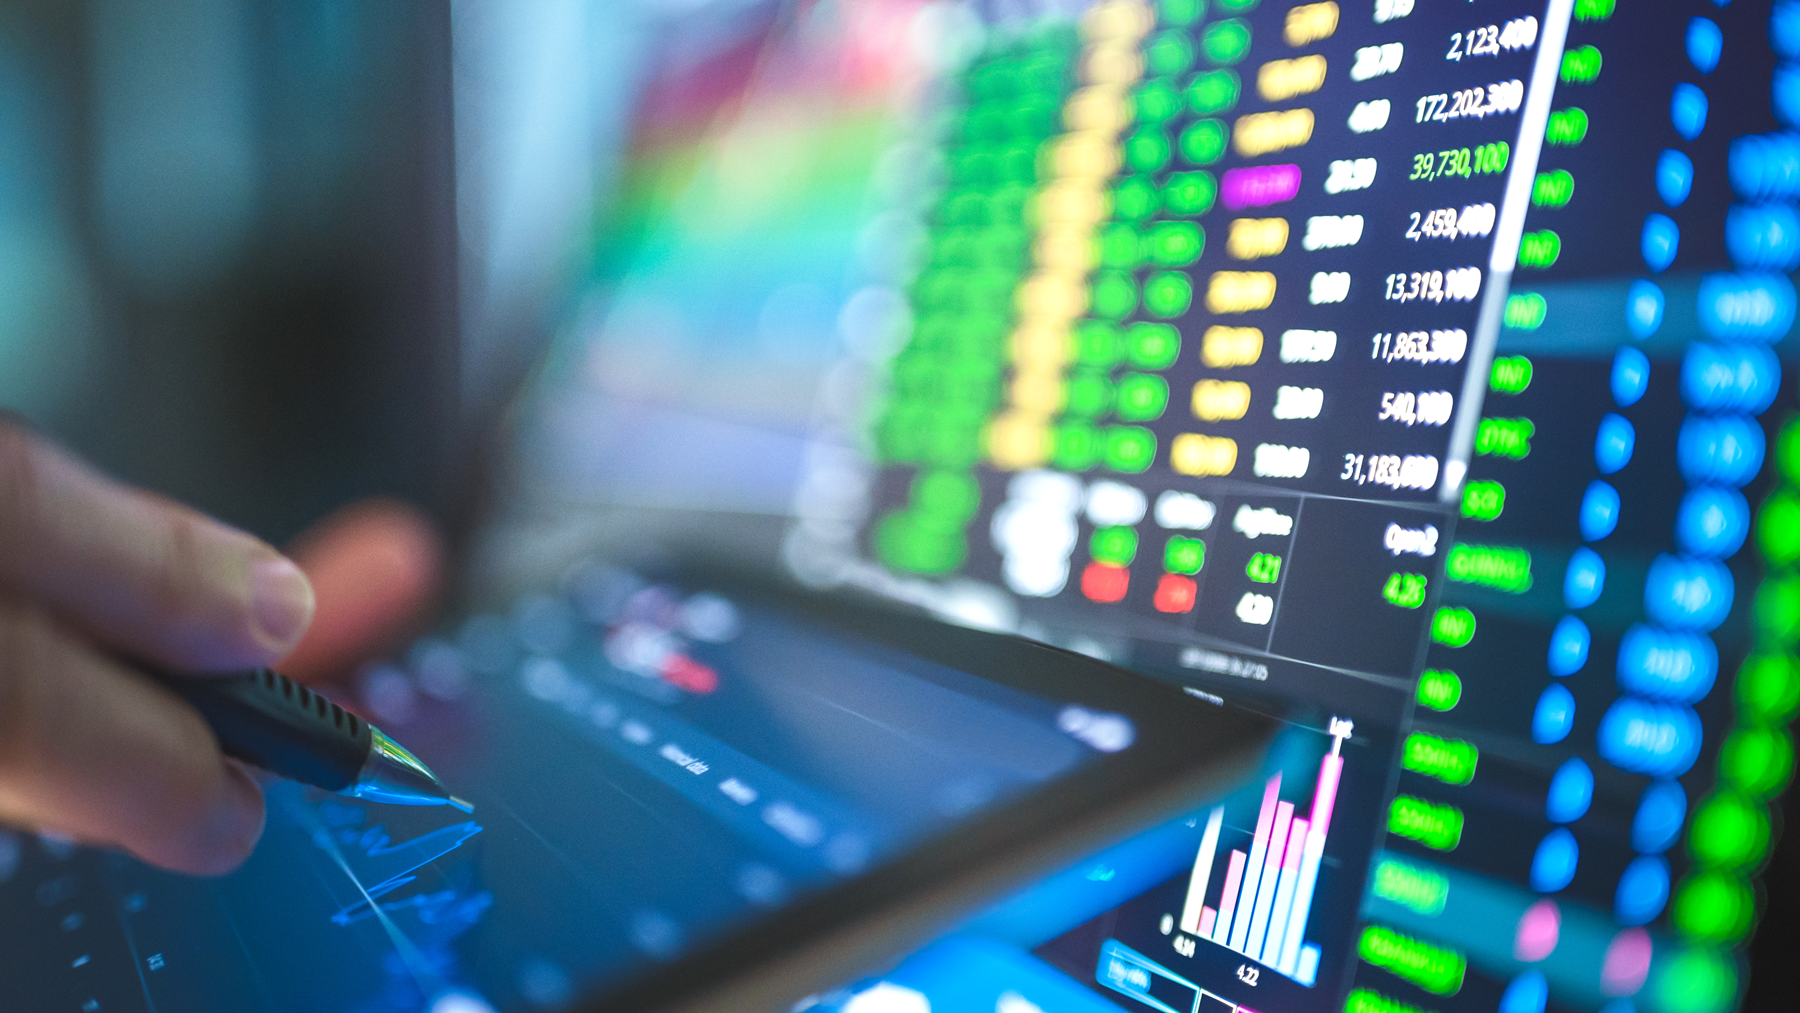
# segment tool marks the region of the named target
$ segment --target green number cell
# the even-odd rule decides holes
[[[1234,64],[1242,60],[1248,50],[1251,39],[1250,26],[1244,20],[1234,18],[1215,22],[1207,27],[1201,35],[1200,48],[1209,60],[1216,64]]]
[[[1214,119],[1204,119],[1196,122],[1182,132],[1179,143],[1182,156],[1188,161],[1197,165],[1209,165],[1217,161],[1224,153],[1227,140],[1227,130],[1221,121]]]
[[[1529,358],[1521,356],[1500,357],[1495,360],[1490,375],[1490,389],[1502,394],[1515,395],[1524,391],[1530,384],[1533,374],[1533,366]]]
[[[1116,413],[1122,421],[1150,421],[1160,417],[1165,411],[1169,395],[1168,382],[1161,377],[1153,374],[1129,373],[1120,379],[1117,386]]]
[[[1144,288],[1144,300],[1146,308],[1152,315],[1166,319],[1177,317],[1186,312],[1192,301],[1192,283],[1185,274],[1173,271],[1166,271],[1152,275],[1146,282]]]
[[[1134,426],[1115,426],[1106,430],[1102,455],[1107,468],[1121,472],[1138,473],[1146,471],[1154,460],[1156,449],[1156,438],[1148,429]]]
[[[1171,325],[1137,321],[1125,330],[1126,359],[1133,366],[1140,369],[1157,370],[1165,369],[1172,365],[1179,356],[1181,340],[1179,331]]]
[[[1217,70],[1198,75],[1189,83],[1186,93],[1188,104],[1195,113],[1204,116],[1227,111],[1235,107],[1241,94],[1241,81],[1236,72],[1229,70]]]
[[[1153,263],[1167,267],[1184,266],[1192,263],[1201,255],[1204,245],[1204,233],[1196,223],[1166,221],[1154,224],[1145,237],[1149,258]]]
[[[1172,173],[1161,192],[1162,205],[1172,214],[1183,216],[1198,216],[1210,210],[1217,196],[1217,183],[1212,174],[1202,171]]]
[[[1096,561],[1117,566],[1128,566],[1135,557],[1138,544],[1137,532],[1129,526],[1108,526],[1099,528],[1094,532],[1090,540],[1090,554]]]
[[[1164,557],[1164,567],[1167,572],[1179,574],[1192,575],[1198,573],[1204,565],[1205,553],[1205,544],[1201,539],[1182,536],[1173,536],[1166,542]]]

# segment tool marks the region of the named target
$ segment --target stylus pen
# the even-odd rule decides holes
[[[225,754],[288,779],[353,797],[403,805],[451,805],[470,813],[473,805],[449,794],[428,767],[376,727],[302,685],[270,669],[262,668],[242,673],[191,678],[157,671],[154,676],[202,714]]]

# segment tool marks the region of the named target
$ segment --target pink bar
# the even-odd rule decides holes
[[[1313,830],[1322,837],[1327,833],[1333,809],[1343,763],[1342,756],[1327,754],[1322,761],[1309,822]]]
[[[1203,907],[1199,923],[1199,935],[1210,938],[1217,918],[1217,913],[1211,906]]]
[[[1242,850],[1234,850],[1230,853],[1226,879],[1224,884],[1218,916],[1215,924],[1219,929],[1219,936],[1228,931],[1237,902],[1247,857]],[[1219,941],[1217,934],[1214,941]]]
[[[1265,790],[1252,843],[1252,854],[1265,853],[1270,842],[1272,826],[1279,803],[1278,795],[1282,776],[1278,772],[1266,782]]]
[[[1292,824],[1283,858],[1282,867],[1286,869],[1297,869],[1300,863],[1303,849],[1303,844],[1309,828],[1309,821],[1304,819],[1296,819]]]
[[[1286,164],[1231,169],[1224,173],[1221,185],[1221,201],[1226,208],[1232,210],[1269,205],[1293,199],[1297,195],[1301,181],[1301,170],[1297,165]]]
[[[1264,868],[1266,876],[1282,866],[1282,861],[1284,844],[1288,841],[1294,807],[1292,803],[1283,801],[1277,805],[1269,848],[1267,852]]]

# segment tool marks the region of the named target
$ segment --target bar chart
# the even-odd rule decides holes
[[[1351,734],[1352,722],[1334,717],[1330,721],[1331,749],[1321,760],[1310,809],[1303,817],[1297,816],[1295,803],[1280,799],[1282,777],[1279,772],[1267,780],[1249,850],[1233,849],[1223,858],[1223,879],[1217,876],[1221,863],[1218,853],[1225,812],[1223,805],[1210,810],[1178,924],[1182,933],[1232,950],[1309,988],[1316,981],[1320,948],[1305,937],[1343,766],[1342,743]]]

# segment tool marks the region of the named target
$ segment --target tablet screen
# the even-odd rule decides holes
[[[365,679],[400,734],[475,810],[372,805],[285,784],[271,784],[266,837],[243,870],[219,880],[194,880],[47,839],[0,835],[0,988],[10,1009],[239,1011],[514,1010],[556,1006],[680,956],[758,917],[886,863],[916,843],[1107,756],[1134,748],[1133,718],[1039,697],[774,610],[598,568],[582,572],[566,596],[525,598],[509,615],[474,618],[453,638],[422,641],[408,667]]]

